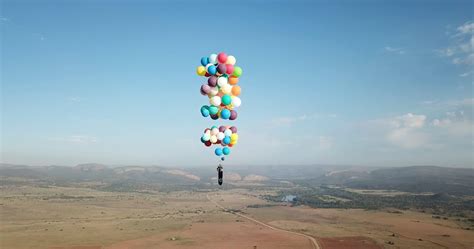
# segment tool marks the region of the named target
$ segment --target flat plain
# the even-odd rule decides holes
[[[265,195],[272,194],[272,190],[231,189],[227,190],[210,189],[205,191],[135,192],[107,192],[84,187],[2,186],[0,198],[0,248],[17,249],[35,248],[42,249],[67,249],[188,248],[313,248],[309,240],[303,236],[271,229],[236,215],[236,213],[243,214],[280,229],[301,233],[316,238],[320,248],[472,248],[474,244],[474,231],[464,229],[454,220],[433,219],[432,215],[419,212],[406,210],[395,212],[384,210],[370,211],[358,209],[311,208],[304,206],[292,206],[268,201],[260,198]],[[207,194],[214,201],[231,211],[224,211],[206,198]]]

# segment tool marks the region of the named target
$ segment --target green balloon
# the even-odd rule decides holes
[[[217,114],[219,110],[218,107],[217,107],[213,105],[212,104],[209,108],[209,111],[211,115],[215,115]]]
[[[222,103],[225,105],[227,105],[231,104],[232,100],[230,95],[226,94],[222,96]]]
[[[233,76],[240,77],[242,73],[242,69],[241,68],[237,66],[238,67],[234,67]]]

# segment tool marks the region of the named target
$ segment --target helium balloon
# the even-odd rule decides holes
[[[209,141],[206,141],[205,144],[205,146],[209,147],[213,144]]]
[[[238,116],[236,111],[234,110],[229,111],[231,112],[231,114],[229,118],[229,120],[235,120],[237,117]]]
[[[224,143],[222,144],[228,145],[226,144],[230,144],[231,140],[232,139],[228,136],[225,136],[222,141]]]
[[[214,96],[218,94],[219,93],[219,89],[216,87],[212,87],[210,92],[209,95],[210,96]]]
[[[218,62],[223,64],[226,63],[227,59],[227,55],[225,53],[221,52],[222,53],[219,53],[217,57],[218,61]]]
[[[203,66],[207,66],[205,65],[209,64],[209,58],[207,57],[202,57],[201,60],[201,65]]]
[[[224,119],[229,119],[231,114],[229,110],[225,109],[224,108],[221,112],[221,118]]]
[[[201,87],[201,93],[205,93],[202,95],[206,95],[210,93],[211,91],[211,87],[209,85],[205,84],[204,83]]]
[[[230,76],[228,79],[228,83],[232,85],[233,85],[237,84],[239,80],[238,77],[234,76]]]
[[[234,70],[234,66],[230,64],[227,64],[226,67],[226,74],[230,75],[232,74]]]
[[[212,105],[209,107],[209,111],[210,115],[215,115],[217,114],[219,110],[217,106]]]
[[[220,106],[221,104],[221,98],[219,96],[215,96],[211,98],[210,99],[210,103],[215,106]]]
[[[223,157],[221,157],[221,161],[224,161],[226,159]]]
[[[211,133],[209,134],[213,135],[217,135],[219,132],[218,128],[215,127],[211,129]]]
[[[239,96],[241,92],[241,90],[240,86],[236,85],[234,86],[233,86],[231,91],[234,96]]]
[[[232,105],[235,107],[239,107],[241,104],[241,99],[238,97],[233,97],[232,100]]]
[[[217,142],[217,138],[216,135],[213,135],[211,136],[209,141],[214,144],[215,143]],[[231,137],[231,141],[234,141],[232,139]]]
[[[207,68],[207,72],[211,75],[215,75],[217,71],[217,69],[215,65],[209,64],[205,67]],[[234,73],[235,75],[235,71],[234,69]]]
[[[229,129],[233,132],[231,133],[237,133],[237,127],[233,126],[232,125]]]
[[[230,149],[226,147],[225,147],[222,149],[222,153],[225,155],[229,155],[230,153]]]
[[[224,132],[225,136],[226,136],[230,137],[233,133],[231,129],[226,129]]]
[[[204,117],[208,117],[210,115],[209,106],[205,106],[207,105],[203,106],[202,106],[200,111],[201,111],[202,116]]]
[[[231,142],[235,141],[235,143],[238,139],[238,134],[237,133],[233,133],[231,136]]]
[[[219,77],[217,81],[217,85],[221,87],[223,87],[221,86],[228,83],[228,81],[227,77]]]
[[[199,76],[204,76],[206,72],[206,68],[203,66],[198,66],[196,71]]]
[[[220,117],[217,116],[217,114],[213,114],[215,115],[211,115],[211,119],[216,120]]]
[[[232,99],[230,95],[226,94],[222,96],[222,104],[227,105],[231,104],[232,103]]]
[[[208,85],[211,87],[215,87],[217,84],[217,80],[218,80],[216,76],[213,75],[209,77],[208,80]]]
[[[209,57],[209,63],[213,64],[217,64],[217,54],[211,54]]]
[[[220,156],[222,156],[223,152],[221,148],[216,148],[215,151],[215,155]]]
[[[217,71],[221,74],[225,74],[227,70],[227,68],[225,64],[219,64],[217,68]]]
[[[224,132],[226,129],[226,127],[222,126],[219,127],[219,132]]]
[[[230,55],[227,57],[227,59],[226,64],[235,65],[236,61],[236,58],[234,56]]]
[[[240,67],[236,66],[235,68],[234,66],[233,76],[240,77],[242,73],[242,69]]]
[[[232,86],[226,83],[227,84],[223,84],[221,87],[221,89],[220,89],[222,93],[226,94],[230,94],[232,91]]]

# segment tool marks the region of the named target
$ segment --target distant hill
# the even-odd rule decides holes
[[[355,170],[334,172],[329,173],[312,180],[310,184],[322,184],[339,185],[353,188],[366,189],[385,189],[419,193],[422,192],[443,193],[457,195],[474,195],[474,169],[464,168],[451,168],[432,166],[412,166],[410,167],[383,168],[367,171],[359,171]]]

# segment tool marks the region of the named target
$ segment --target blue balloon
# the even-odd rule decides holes
[[[205,65],[209,64],[209,58],[207,57],[203,57],[202,56],[201,61],[202,66],[207,66]]]
[[[207,142],[204,140],[204,134],[201,138],[201,142],[203,143]]]
[[[231,115],[231,112],[229,110],[225,109],[224,108],[221,112],[221,118],[224,119],[229,119]]]
[[[222,150],[222,153],[225,155],[229,155],[230,153],[230,149],[228,147],[224,147]]]
[[[215,151],[215,155],[220,156],[222,156],[223,152],[224,151],[220,148],[216,148]]]
[[[228,136],[226,136],[222,141],[222,143],[226,145],[230,143],[231,142],[231,138]]]
[[[200,110],[203,117],[208,117],[210,114],[209,107],[207,106],[202,106]]]
[[[226,159],[223,157],[221,157],[221,161],[224,161]]]
[[[217,70],[216,66],[212,65],[208,67],[208,73],[212,75],[215,75],[217,71]]]

